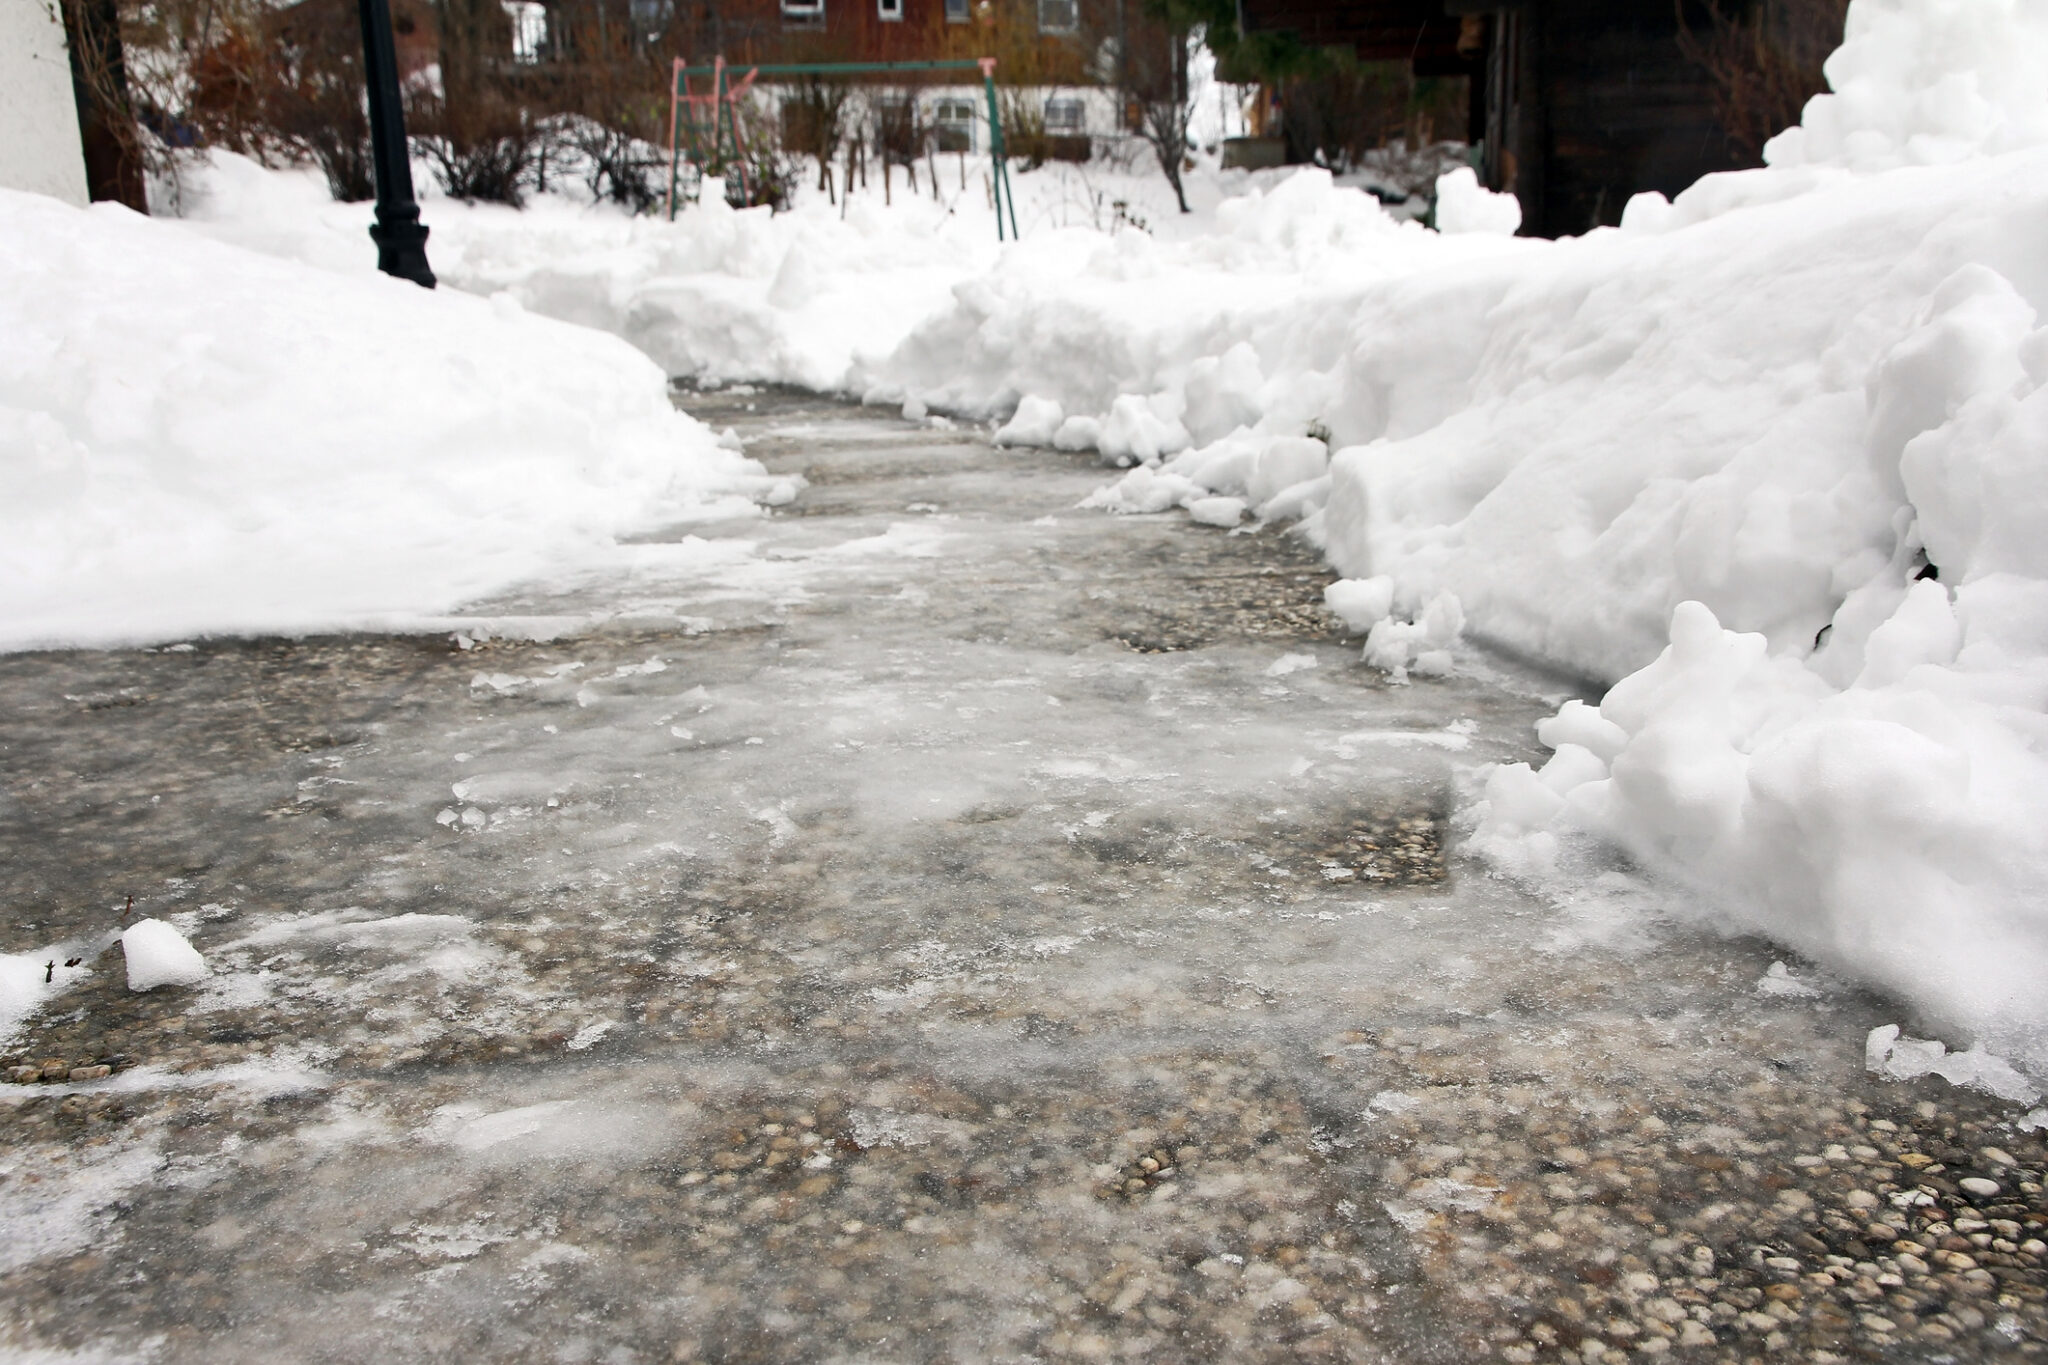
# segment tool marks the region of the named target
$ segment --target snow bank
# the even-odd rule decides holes
[[[933,409],[981,417],[1017,412],[1005,440],[1096,450],[1123,462],[1169,456],[1228,437],[1239,428],[1300,438],[1322,406],[1312,380],[1342,347],[1367,288],[1417,271],[1496,256],[1526,254],[1534,244],[1481,234],[1451,239],[1389,216],[1371,194],[1335,185],[1328,173],[1306,168],[1265,188],[1254,186],[1216,206],[1212,232],[1168,242],[1131,230],[1110,236],[1082,229],[1031,236],[1000,256],[991,270],[955,285],[946,306],[923,319],[892,352],[855,368],[869,401],[916,399]],[[1056,409],[1065,417],[1044,440],[1045,417]]]
[[[530,197],[525,210],[459,203],[434,194],[426,167],[418,168],[433,267],[445,287],[488,295],[506,292],[532,312],[613,332],[647,353],[669,373],[716,381],[780,382],[823,391],[858,392],[870,383],[861,365],[889,355],[916,327],[951,306],[955,288],[993,268],[999,256],[984,160],[943,158],[920,167],[919,189],[913,194],[899,169],[887,202],[877,175],[845,205],[828,199],[808,178],[799,184],[793,212],[732,211],[714,191],[670,222],[588,202],[573,182]],[[267,169],[233,153],[214,151],[188,163],[161,206],[207,236],[346,274],[372,274],[375,254],[365,245],[370,205],[333,203],[315,172]],[[1162,176],[1056,164],[1014,177],[1019,223],[1033,238],[1066,230],[1100,241],[1118,203],[1150,219],[1161,233],[1197,232],[1211,224],[1216,203],[1247,187],[1277,182],[1282,173],[1196,171],[1187,180],[1199,212],[1183,224]],[[929,171],[939,169],[936,198]]]
[[[1843,44],[1824,66],[1831,91],[1810,101],[1798,126],[1781,133],[1765,147],[1765,160],[1773,166],[1832,164],[1870,172],[1911,164],[1941,164],[2048,143],[2048,9],[2033,0],[1855,0],[1848,13]]]
[[[138,921],[123,931],[121,941],[125,960],[127,984],[131,991],[144,992],[166,985],[196,985],[206,978],[207,968],[201,955],[174,926],[165,921],[151,918]]]
[[[405,622],[605,551],[617,534],[662,520],[736,511],[770,486],[757,464],[716,447],[710,433],[669,406],[660,369],[614,338],[530,316],[515,303],[428,291],[373,275],[353,279],[232,247],[108,206],[81,211],[40,196],[0,191],[0,237],[8,242],[9,268],[0,278],[0,647],[131,642],[215,632],[295,631]]]

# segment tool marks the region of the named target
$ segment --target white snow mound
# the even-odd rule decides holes
[[[769,484],[758,464],[717,447],[707,431],[671,407],[661,371],[617,339],[446,290],[431,292],[380,276],[348,277],[230,247],[108,204],[81,211],[42,196],[0,190],[0,231],[10,262],[0,277],[0,648],[142,642],[210,633],[287,632],[403,623],[608,551],[620,533],[659,522],[740,510]]]
[[[131,991],[144,992],[163,986],[196,985],[207,976],[207,968],[201,955],[173,925],[154,918],[137,921],[122,933],[121,942],[126,962],[127,985]]]

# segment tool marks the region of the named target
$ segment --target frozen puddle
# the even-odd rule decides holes
[[[615,1361],[1444,1360],[2032,1358],[2041,1343],[2041,1132],[1942,1082],[1881,1083],[1863,1072],[1864,1033],[1900,1017],[1760,945],[1681,930],[1598,886],[1564,907],[1531,901],[1458,858],[1452,820],[1461,771],[1529,753],[1552,686],[1477,657],[1451,679],[1389,689],[1321,615],[1316,558],[1287,539],[1071,510],[1104,476],[1094,465],[784,394],[690,401],[809,489],[778,514],[637,541],[607,575],[481,606],[442,637],[201,644],[191,650],[0,657],[0,868],[10,953],[77,952],[88,970],[18,1031],[9,1064],[111,1065],[109,1078],[0,1086],[0,1347],[155,1361],[514,1359]],[[106,941],[129,894],[206,953],[204,984],[132,995]]]

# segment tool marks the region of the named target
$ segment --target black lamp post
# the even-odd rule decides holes
[[[379,248],[379,270],[432,289],[437,284],[424,250],[429,230],[420,222],[420,209],[415,199],[397,77],[395,50],[388,0],[359,0],[376,191],[375,222],[368,231]]]

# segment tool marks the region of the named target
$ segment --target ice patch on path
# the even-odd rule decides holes
[[[1763,995],[1784,998],[1818,998],[1822,993],[1817,987],[1804,980],[1793,975],[1783,962],[1774,961],[1756,984],[1756,992]]]
[[[568,1050],[580,1051],[589,1049],[617,1027],[617,1020],[604,1019],[584,1024],[565,1044]]]
[[[159,919],[144,919],[129,926],[121,935],[128,989],[137,992],[145,992],[161,986],[195,986],[206,978],[207,968],[203,958],[174,926]]]
[[[2020,1103],[2032,1103],[2042,1092],[2004,1059],[1978,1048],[1950,1053],[1941,1042],[1903,1037],[1898,1025],[1886,1025],[1871,1030],[1866,1043],[1866,1068],[1888,1080],[1905,1081],[1932,1074],[1957,1086],[1981,1090],[1999,1098]]]
[[[104,1243],[119,1207],[131,1191],[151,1180],[163,1166],[163,1157],[152,1144],[138,1143],[111,1149],[81,1147],[38,1155],[33,1167],[26,1167],[19,1157],[0,1157],[0,1274]]]
[[[643,1159],[683,1136],[676,1123],[677,1117],[694,1118],[646,1103],[564,1099],[493,1111],[480,1103],[464,1102],[439,1107],[421,1130],[421,1136],[487,1163],[502,1163]]]
[[[1369,1102],[1367,1110],[1362,1117],[1367,1121],[1381,1115],[1398,1115],[1418,1107],[1421,1101],[1409,1093],[1391,1090],[1383,1090],[1375,1094]]]
[[[942,1142],[963,1145],[972,1141],[973,1131],[968,1125],[933,1115],[898,1111],[876,1107],[858,1107],[849,1112],[849,1123],[855,1140],[863,1149],[881,1146],[920,1147]]]

